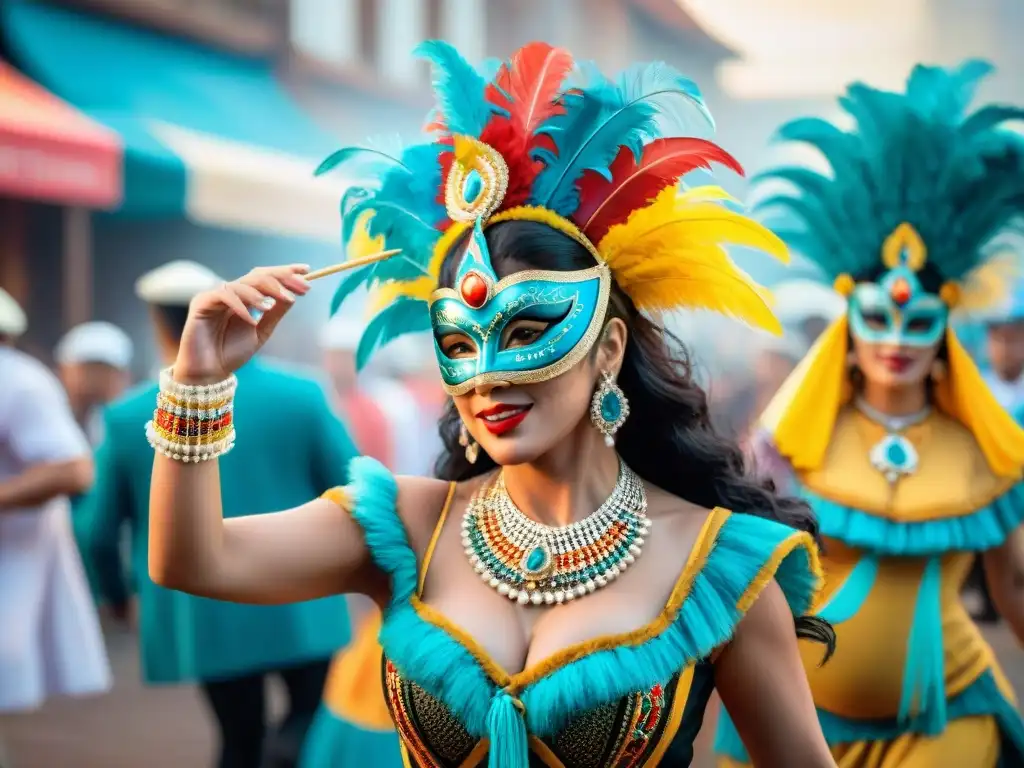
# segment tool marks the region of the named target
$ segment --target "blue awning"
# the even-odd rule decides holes
[[[312,121],[275,78],[269,62],[218,52],[202,45],[31,0],[7,0],[0,5],[7,45],[18,65],[41,83],[120,135],[124,144],[124,198],[119,213],[136,216],[184,215],[201,222],[245,229],[251,228],[326,239],[337,238],[337,207],[341,181],[314,179],[311,173],[321,158],[337,147],[334,139]]]

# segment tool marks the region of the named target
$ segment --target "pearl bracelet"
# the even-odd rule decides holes
[[[238,385],[235,375],[213,385],[185,385],[174,380],[171,368],[160,373],[159,383],[160,387],[153,419],[145,425],[147,440],[156,451],[174,460],[189,462],[206,461],[224,455],[233,447],[235,440],[233,421],[233,397]]]

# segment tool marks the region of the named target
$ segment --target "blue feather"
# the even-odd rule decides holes
[[[380,150],[361,147],[345,147],[334,152],[321,163],[314,172],[317,177],[342,166],[347,166],[350,172],[360,173],[356,168],[361,169],[361,173],[379,173],[394,169],[403,169],[407,172],[412,172],[401,160]]]
[[[356,368],[361,370],[374,352],[396,338],[407,333],[430,330],[430,319],[427,303],[422,300],[401,296],[375,315],[363,331],[356,352]]]
[[[663,62],[635,65],[621,73],[618,80],[618,89],[624,103],[643,100],[656,105],[659,110],[659,124],[663,132],[690,132],[696,129],[692,117],[694,112],[700,118],[700,122],[714,130],[714,121],[704,101],[701,91],[694,82]]]
[[[789,232],[802,232],[800,252],[832,276],[846,271],[858,279],[875,280],[883,268],[879,257],[883,242],[897,225],[905,221],[913,225],[925,241],[931,272],[924,276],[927,290],[938,290],[938,281],[960,279],[984,260],[984,245],[1004,229],[1017,227],[1024,214],[1024,154],[1020,139],[999,128],[1004,121],[1024,117],[1024,110],[992,104],[971,114],[967,112],[980,80],[992,70],[989,63],[974,59],[952,70],[920,66],[911,73],[904,93],[885,92],[857,82],[851,85],[839,103],[855,121],[857,129],[848,133],[818,118],[800,118],[780,128],[779,139],[807,143],[821,151],[832,167],[832,178],[826,180],[787,169],[762,174],[759,179],[785,179],[798,191],[795,195],[774,197],[763,204],[789,211],[801,224],[800,228],[788,227]]]
[[[414,54],[430,61],[433,69],[433,88],[449,133],[473,136],[479,136],[492,115],[505,112],[486,100],[487,80],[463,58],[459,54],[454,47],[443,41],[434,40],[421,42],[414,50]]]
[[[620,104],[613,93],[595,94],[591,91],[566,94],[564,113],[550,118],[536,132],[550,136],[557,149],[557,154],[540,147],[534,155],[546,164],[535,181],[529,204],[546,207],[563,216],[569,217],[579,205],[578,181],[586,170],[595,171],[610,181],[609,167],[622,146],[628,147],[638,160],[645,142],[656,134],[656,107],[641,100]]]

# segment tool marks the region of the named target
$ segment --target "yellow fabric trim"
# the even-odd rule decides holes
[[[356,632],[354,641],[333,659],[323,693],[323,702],[328,709],[338,717],[363,729],[380,732],[393,732],[395,728],[385,698],[381,675],[382,651],[378,638],[382,620],[380,612],[375,610],[363,620]]]
[[[796,470],[817,468],[821,464],[830,441],[834,424],[841,406],[849,397],[846,364],[848,341],[848,328],[847,319],[844,314],[829,326],[801,362],[786,380],[770,402],[760,421],[762,427],[768,432],[777,451],[788,460]]]
[[[630,632],[600,636],[588,641],[569,646],[517,674],[512,674],[503,669],[472,636],[441,613],[415,596],[410,599],[411,604],[421,618],[447,632],[473,656],[496,685],[507,689],[511,695],[516,695],[527,687],[558,669],[597,651],[628,645],[638,645],[663,632],[671,624],[689,593],[696,576],[703,567],[722,526],[731,514],[728,510],[717,508],[709,512],[699,535],[666,605],[658,617],[646,625]]]
[[[418,579],[417,594],[421,598],[428,569],[435,549],[446,520],[449,509],[455,494],[456,486],[456,482],[450,482],[447,496],[425,552],[423,558]]]
[[[941,410],[962,423],[975,438],[993,472],[1000,477],[1020,479],[1024,468],[1024,431],[1007,411],[1000,406],[984,381],[976,365],[959,341],[951,327],[946,334],[949,374],[935,386],[935,402]]]
[[[674,739],[682,721],[683,716],[691,691],[695,669],[694,665],[690,663],[684,671],[677,682],[668,721],[660,736],[657,746],[645,764],[647,766],[658,766]]]
[[[762,566],[754,579],[737,602],[737,610],[744,615],[758,598],[765,587],[774,577],[784,559],[800,546],[807,550],[810,569],[816,580],[815,594],[819,593],[824,581],[824,575],[817,546],[809,532],[796,532],[785,539],[778,545],[769,558]],[[817,600],[812,599],[812,604]]]
[[[760,419],[760,424],[769,434],[776,449],[797,470],[813,470],[820,467],[831,440],[833,429],[841,406],[849,400],[851,393],[846,362],[848,347],[848,321],[843,315],[831,325],[784,383]],[[998,403],[984,381],[977,367],[959,341],[953,329],[948,328],[945,337],[948,359],[948,372],[946,377],[935,385],[934,396],[939,410],[962,424],[976,440],[992,472],[1001,477],[1017,480],[1024,476],[1024,431]]]
[[[327,490],[319,497],[332,502],[347,512],[351,512],[353,508],[353,501],[351,495],[344,486],[338,486]]]
[[[882,517],[903,522],[915,522],[952,518],[973,513],[1007,492],[1017,480],[1000,477],[993,473],[977,441],[960,422],[941,412],[934,412],[923,422],[906,429],[903,435],[916,448],[920,463],[916,472],[892,484],[871,464],[869,452],[886,434],[886,430],[849,405],[843,408],[835,421],[826,455],[817,469],[797,473],[803,486],[817,495],[836,503]]]
[[[402,760],[403,768],[415,768],[411,763],[407,748],[405,744],[404,740],[400,739],[399,744],[400,752]]]
[[[565,768],[564,764],[542,740],[535,736],[530,736],[529,741],[530,750],[536,755],[547,768]]]

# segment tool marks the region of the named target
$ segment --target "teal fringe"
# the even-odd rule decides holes
[[[401,671],[442,702],[475,738],[491,737],[492,751],[501,750],[501,768],[517,768],[527,731],[543,738],[556,734],[575,715],[634,692],[667,683],[681,669],[700,660],[729,639],[742,616],[735,606],[781,543],[796,531],[772,520],[741,513],[729,516],[680,610],[665,631],[637,645],[596,651],[555,671],[523,690],[520,697],[526,708],[526,722],[472,654],[444,630],[420,617],[409,601],[416,588],[418,566],[395,508],[397,486],[393,477],[380,463],[365,457],[352,461],[350,491],[355,502],[353,516],[362,525],[374,562],[393,579],[393,598],[384,615],[380,639],[389,659]],[[799,546],[785,558],[774,575],[795,615],[808,613],[817,585],[806,550]]]
[[[556,671],[524,690],[521,697],[526,707],[529,731],[543,738],[556,734],[577,714],[656,684],[666,684],[680,669],[705,657],[730,638],[741,616],[735,605],[779,545],[794,533],[792,529],[768,519],[742,514],[732,514],[722,527],[703,569],[695,578],[689,595],[675,618],[665,631],[638,645],[597,651]],[[785,558],[775,575],[794,614],[798,616],[808,612],[817,586],[816,578],[810,569],[807,551],[799,546]]]
[[[353,515],[363,528],[369,550],[375,563],[392,578],[392,599],[384,615],[379,638],[389,658],[402,674],[412,679],[438,699],[460,720],[474,738],[485,738],[488,734],[487,723],[491,699],[498,689],[470,652],[442,629],[422,619],[416,612],[409,601],[417,586],[417,564],[415,554],[409,545],[404,527],[396,511],[397,485],[392,474],[373,458],[359,457],[350,464],[351,492],[355,501]]]
[[[971,513],[956,517],[915,522],[902,522],[891,520],[833,502],[803,488],[801,494],[812,506],[819,520],[821,534],[839,540],[852,547],[866,549],[876,554],[890,556],[932,556],[954,551],[984,551],[1001,545],[1010,533],[1024,522],[1024,483],[1018,483],[991,503]]]
[[[524,720],[512,697],[504,691],[500,691],[492,699],[488,719],[489,750],[488,759],[488,768],[528,768],[530,760],[528,736]]]
[[[945,729],[947,721],[944,672],[944,660],[941,609],[941,560],[937,557],[932,557],[927,561],[919,588],[907,644],[905,665],[898,719],[902,722],[909,720],[916,700],[925,733],[932,735],[940,733]]]
[[[1003,736],[1004,746],[1013,753],[1002,755],[1003,764],[1010,766],[1024,765],[1024,722],[1012,702],[1008,701],[999,689],[991,671],[987,671],[966,689],[947,703],[948,721],[975,716],[995,716]],[[818,716],[827,742],[832,745],[864,741],[891,741],[906,733],[936,735],[929,731],[930,723],[927,717],[915,717],[902,723],[896,718],[872,720],[855,720],[841,717],[819,709]],[[740,762],[749,762],[749,756],[731,719],[723,709],[719,719],[714,750],[716,754],[729,757]]]

